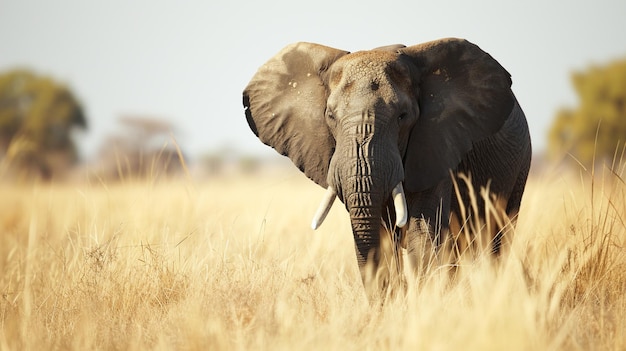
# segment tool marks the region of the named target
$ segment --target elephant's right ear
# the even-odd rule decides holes
[[[323,187],[327,187],[327,174],[330,161],[336,144],[325,122],[325,112],[328,93],[322,77],[331,64],[349,52],[310,43],[296,43],[286,47],[266,63],[259,69],[243,92],[243,103],[248,124],[257,137],[264,143],[271,146],[280,153],[289,157],[295,165],[311,179]]]

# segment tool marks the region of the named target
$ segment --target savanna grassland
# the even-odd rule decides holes
[[[68,184],[0,185],[0,350],[106,349],[129,350],[486,350],[626,350],[626,185],[622,174],[603,169],[592,176],[586,172],[568,174],[554,171],[530,178],[511,251],[498,265],[483,257],[463,262],[451,281],[449,270],[435,267],[409,284],[407,292],[388,299],[384,305],[369,306],[362,290],[346,211],[337,203],[320,229],[314,232],[308,226],[324,191],[295,171],[267,176],[214,177],[201,181],[182,180],[109,183],[99,181]]]

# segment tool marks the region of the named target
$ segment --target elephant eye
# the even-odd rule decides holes
[[[398,116],[398,120],[400,121],[404,120],[407,116],[407,114],[406,113],[402,113]]]
[[[326,116],[327,114],[327,118],[331,120],[335,120],[335,116],[334,115],[331,111],[327,111]]]

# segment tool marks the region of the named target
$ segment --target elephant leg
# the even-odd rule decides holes
[[[412,218],[408,228],[405,232],[403,237],[401,250],[404,268],[407,279],[411,279],[417,277],[424,277],[431,268],[439,265],[437,252],[438,246],[433,238],[436,236],[429,222],[425,218],[415,219]]]
[[[508,251],[512,242],[513,230],[516,225],[520,206],[530,167],[530,153],[527,154],[525,161],[521,163],[524,165],[517,177],[514,185],[512,189],[506,205],[506,214],[509,222],[496,234],[493,244],[493,253],[496,255],[500,255],[502,251]]]
[[[479,174],[459,172],[456,176],[455,191],[452,195],[452,200],[450,227],[453,238],[451,242],[452,251],[458,260],[465,256],[474,257],[485,252],[490,252],[495,254],[499,252],[506,232],[510,229],[510,221],[505,211],[507,204],[507,195],[500,192],[494,193],[491,187],[494,183]]]
[[[405,255],[403,259],[406,273],[422,277],[428,272],[431,267],[437,267],[446,262],[448,258],[441,249],[448,238],[449,227],[451,180],[445,179],[434,187],[423,192],[407,194],[407,201],[409,209],[410,219],[402,237],[402,247]]]

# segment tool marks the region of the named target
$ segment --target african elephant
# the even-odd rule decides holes
[[[258,138],[292,160],[305,175],[328,190],[312,223],[314,229],[320,225],[336,197],[343,202],[350,216],[358,263],[366,290],[377,274],[377,270],[388,258],[381,247],[385,237],[392,238],[393,248],[406,247],[415,254],[419,242],[428,241],[437,249],[448,231],[451,216],[462,217],[461,205],[469,202],[469,185],[456,181],[461,173],[469,175],[474,190],[487,186],[511,219],[517,215],[528,174],[531,158],[530,136],[525,116],[512,91],[510,74],[494,59],[475,45],[463,39],[447,38],[413,46],[395,45],[352,53],[312,43],[298,43],[287,46],[259,69],[242,93],[247,123]],[[496,235],[492,250],[498,253],[501,239]]]

